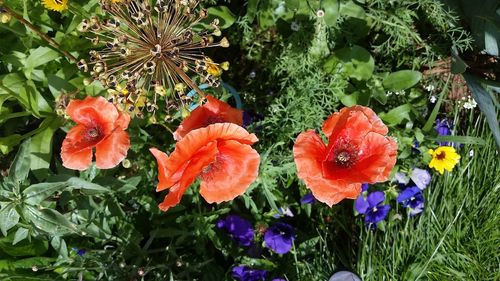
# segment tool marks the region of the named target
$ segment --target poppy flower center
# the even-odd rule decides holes
[[[441,160],[445,159],[446,155],[447,154],[443,151],[441,152],[440,153],[436,155],[436,159]]]
[[[95,141],[99,138],[101,137],[101,133],[99,128],[95,127],[92,127],[88,129],[86,133],[86,139],[90,141]]]
[[[345,149],[341,149],[334,152],[334,156],[333,161],[338,167],[344,168],[348,168],[352,166],[356,163],[357,158],[357,154],[355,149],[348,149],[350,150]]]

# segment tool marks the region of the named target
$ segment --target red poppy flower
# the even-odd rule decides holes
[[[102,97],[87,97],[83,100],[71,100],[65,111],[77,125],[70,130],[62,143],[61,154],[64,166],[71,169],[84,170],[90,166],[92,161],[92,150],[95,146],[96,167],[102,169],[107,169],[112,168],[125,158],[130,145],[128,133],[123,130],[126,130],[130,121],[130,116],[125,113],[119,112],[115,106]]]
[[[321,137],[312,130],[301,133],[296,140],[293,150],[299,178],[303,180],[308,188],[312,191],[315,198],[331,206],[346,198],[355,199],[360,193],[362,183],[372,183],[386,181],[396,161],[397,145],[393,139],[386,136],[388,129],[370,108],[360,106],[346,107],[339,112],[332,114],[324,123],[322,129],[328,140],[328,144],[324,143]]]
[[[243,111],[232,107],[230,105],[211,96],[206,96],[207,100],[205,104],[194,109],[187,118],[183,120],[177,129],[174,133],[174,139],[178,141],[183,138],[186,134],[195,129],[202,128],[214,123],[233,123],[242,126],[243,122]]]
[[[159,171],[158,177],[159,181],[156,191],[169,190],[168,194],[159,206],[161,210],[165,211],[179,203],[183,194],[199,175],[201,179],[200,194],[208,203],[228,201],[242,194],[257,177],[260,158],[259,154],[250,146],[258,140],[256,136],[247,132],[243,127],[230,123],[217,123],[190,132],[177,143],[175,149],[169,156],[155,148],[149,149],[158,161]]]

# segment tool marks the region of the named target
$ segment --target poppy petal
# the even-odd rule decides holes
[[[321,163],[326,153],[326,147],[319,135],[314,132],[314,130],[309,130],[302,133],[297,137],[293,149],[294,158],[297,169],[297,174],[299,178],[303,179],[311,177],[316,177],[321,176]]]
[[[397,144],[392,138],[383,136],[376,133],[369,133],[365,138],[363,142],[363,146],[361,149],[364,153],[361,154],[358,162],[352,170],[357,172],[357,177],[362,181],[370,183],[378,182],[387,180],[396,162],[397,150]],[[354,173],[352,176],[355,177]]]
[[[235,124],[229,123],[216,123],[203,128],[197,129],[190,132],[176,144],[176,147],[169,157],[165,166],[166,177],[168,178],[177,173],[193,156],[200,149],[208,143],[217,140],[234,140],[244,144],[250,145],[258,141],[257,137],[253,134],[248,133],[245,129]]]
[[[356,105],[351,107],[341,109],[339,112],[336,112],[331,115],[324,121],[322,129],[325,135],[329,138],[334,132],[335,128],[342,128],[346,127],[345,122],[347,122],[347,118],[357,113],[362,113],[367,120],[369,125],[371,126],[369,130],[380,134],[384,135],[388,133],[388,128],[375,113],[373,110],[368,107],[360,106]]]
[[[130,122],[130,115],[126,113],[122,112],[119,112],[119,115],[116,121],[115,122],[115,128],[118,129],[126,130],[127,129]]]
[[[158,206],[163,211],[167,211],[171,207],[175,206],[179,204],[183,195],[202,170],[215,160],[215,158],[218,152],[216,141],[209,143],[201,149],[191,158],[191,160],[182,173],[182,175],[178,183],[173,186],[169,189],[169,192],[162,203]]]
[[[153,154],[157,161],[158,165],[158,180],[159,182],[157,186],[156,191],[161,191],[169,188],[179,181],[188,163],[186,161],[185,165],[174,174],[168,177],[167,178],[168,171],[166,167],[168,160],[168,155],[165,153],[155,148],[150,148],[150,152]]]
[[[216,161],[210,165],[202,175],[202,181],[200,187],[200,195],[209,203],[219,203],[231,200],[244,193],[250,184],[254,182],[258,175],[258,170],[260,162],[260,157],[258,153],[248,145],[232,140],[226,141],[218,141],[218,147],[219,153],[216,158]]]
[[[129,136],[127,132],[120,130],[116,130],[113,132],[100,142],[96,146],[96,167],[100,169],[109,169],[114,167],[117,165],[126,157],[130,144]]]
[[[188,117],[184,119],[174,133],[174,140],[180,140],[188,133],[193,130],[217,123],[233,123],[241,126],[243,123],[243,111],[232,107],[230,105],[211,96],[207,96],[207,103],[194,109]]]
[[[315,198],[331,207],[331,206],[336,204],[345,199],[355,199],[361,192],[361,183],[348,183],[344,181],[334,181],[326,179],[322,177],[312,178],[313,177],[304,179],[305,184],[312,192]]]
[[[118,117],[118,111],[114,105],[102,97],[92,97],[88,96],[83,100],[71,100],[66,109],[66,112],[71,118],[74,121],[78,124],[83,124],[87,125],[92,124],[97,122],[100,126],[106,127],[113,126],[113,125]],[[105,131],[106,135],[112,129],[106,128]]]
[[[63,166],[70,169],[80,170],[84,170],[90,166],[92,162],[92,147],[93,143],[89,143],[82,141],[83,137],[86,132],[86,127],[82,125],[77,125],[70,130],[67,134],[62,144],[61,151],[61,157],[63,162]]]

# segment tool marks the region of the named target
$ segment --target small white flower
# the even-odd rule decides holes
[[[424,86],[424,89],[429,92],[433,92],[435,90],[435,86],[433,85],[428,85]]]
[[[434,103],[432,104],[436,103],[437,99],[435,95],[431,95],[429,99],[431,103]]]
[[[473,157],[474,155],[474,150],[471,149],[469,152],[469,157]]]
[[[476,107],[477,105],[476,101],[471,97],[469,96],[467,101],[463,104],[463,107],[466,109],[472,109]]]
[[[291,24],[291,29],[294,31],[299,31],[300,29],[300,25],[296,22],[294,20]]]
[[[324,11],[320,9],[321,10],[317,10],[316,14],[318,18],[320,18],[324,17],[325,13]]]

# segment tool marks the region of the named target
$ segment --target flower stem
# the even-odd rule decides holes
[[[70,61],[75,63],[79,60],[72,55],[68,52],[64,50],[61,49],[59,44],[32,24],[26,20],[21,16],[7,6],[3,4],[2,8],[5,12],[9,14],[16,19],[25,26],[32,30],[34,32],[41,38],[54,48],[58,50],[61,53]]]

